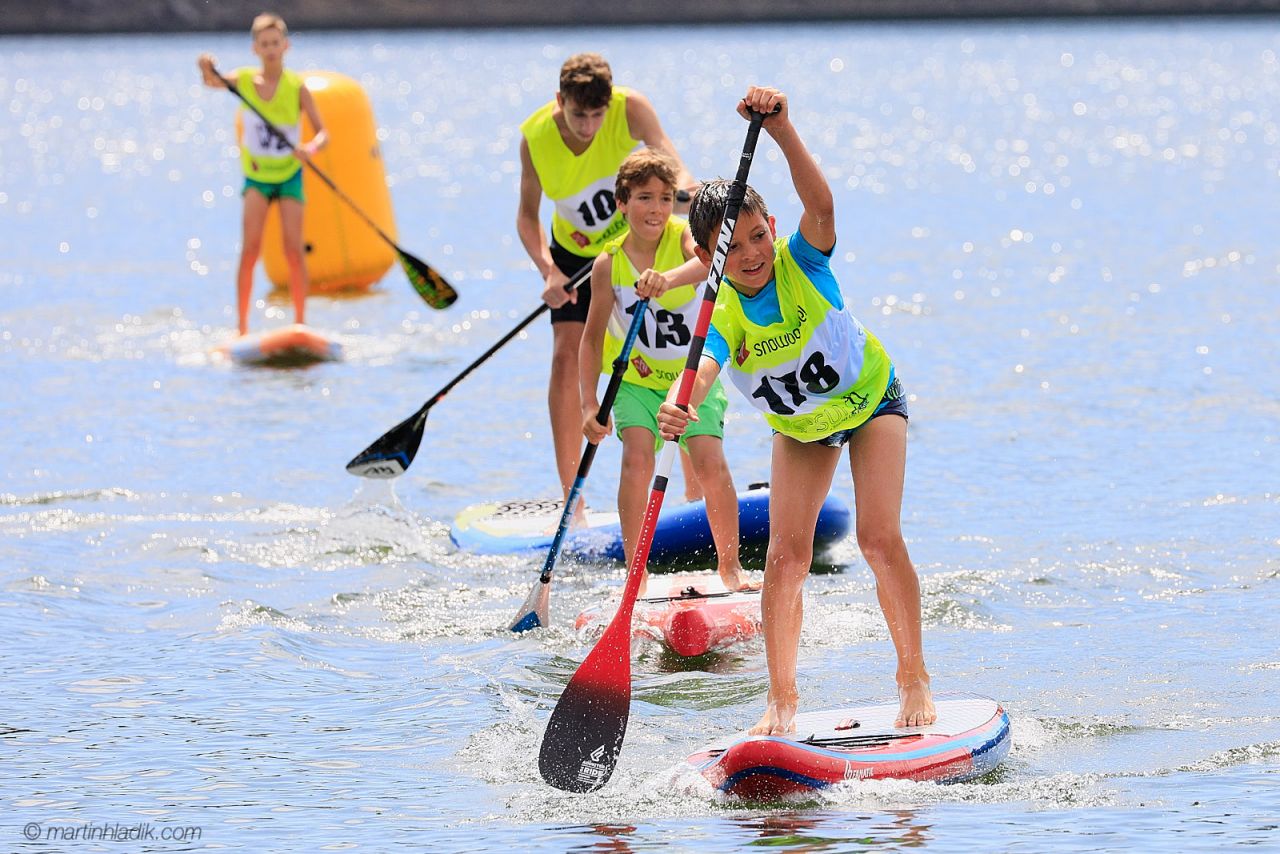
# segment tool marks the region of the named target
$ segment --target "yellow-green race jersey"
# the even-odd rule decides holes
[[[820,290],[794,257],[789,237],[775,240],[774,280],[781,320],[760,326],[747,317],[740,294],[731,286],[721,287],[711,321],[726,347],[732,382],[778,432],[804,442],[817,441],[840,431],[860,426],[874,413],[890,381],[892,364],[882,345],[853,315],[847,306],[838,307]],[[824,257],[821,267],[830,275]]]
[[[260,116],[248,109],[243,110],[243,135],[240,146],[242,167],[246,177],[265,183],[282,183],[295,175],[301,167],[301,162],[291,153],[290,146],[297,147],[301,132],[301,113],[300,94],[303,84],[301,76],[289,70],[284,70],[273,97],[268,101],[260,98],[253,81],[259,70],[249,67],[236,69],[235,76],[237,91],[288,139],[288,145],[272,132]]]
[[[566,145],[554,118],[556,102],[551,101],[532,114],[520,127],[544,193],[553,202],[552,233],[554,241],[568,251],[585,258],[593,258],[602,251],[605,243],[625,232],[627,222],[616,208],[614,189],[618,167],[640,142],[631,136],[626,116],[627,88],[615,86],[601,127],[582,154],[576,155]]]
[[[660,297],[650,300],[648,314],[636,337],[623,381],[662,391],[668,389],[683,371],[701,301],[696,284],[674,287]],[[640,275],[622,247],[626,236],[609,241],[603,249],[612,256],[611,279],[615,298],[607,329],[602,369],[608,371],[620,352],[640,298],[636,294],[635,285]],[[686,220],[672,215],[666,224],[655,254],[653,269],[663,273],[685,263],[681,240],[688,224]]]

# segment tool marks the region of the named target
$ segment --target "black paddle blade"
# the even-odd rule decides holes
[[[433,267],[401,249],[398,254],[403,268],[409,281],[424,301],[432,308],[443,309],[453,304],[459,296],[451,285]]]
[[[376,479],[390,479],[402,475],[411,464],[421,443],[426,414],[419,412],[398,424],[350,461],[345,469],[353,475]]]
[[[630,672],[630,621],[626,620],[623,633],[607,631],[570,680],[551,715],[541,744],[538,763],[541,775],[547,783],[561,790],[578,793],[592,792],[606,784],[615,769],[622,746],[629,717],[631,685]]]

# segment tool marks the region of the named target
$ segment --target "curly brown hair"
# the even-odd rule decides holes
[[[612,71],[606,60],[597,53],[579,53],[568,58],[562,66],[560,74],[559,91],[564,101],[572,101],[583,108],[594,109],[607,106],[612,96]]]
[[[632,153],[620,164],[615,183],[615,199],[620,202],[628,202],[632,189],[655,177],[660,180],[674,193],[677,188],[677,167],[675,161],[668,155],[654,148],[646,147]]]

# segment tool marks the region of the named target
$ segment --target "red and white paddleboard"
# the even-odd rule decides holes
[[[677,573],[650,576],[646,597],[637,600],[634,613],[633,636],[661,642],[678,655],[690,657],[721,649],[757,635],[761,627],[760,591],[728,592],[717,573]],[[607,625],[616,610],[616,601],[582,611],[575,623],[575,630]]]
[[[334,361],[342,358],[342,346],[314,329],[301,323],[257,333],[241,336],[219,350],[237,364],[261,366],[298,366],[323,361]]]
[[[971,694],[947,694],[935,698],[939,720],[926,727],[896,728],[893,724],[899,705],[895,702],[797,714],[797,732],[787,736],[751,736],[743,732],[699,750],[687,759],[708,781],[731,797],[763,803],[845,782],[888,778],[952,783],[970,780],[992,771],[1007,755],[1011,746],[1009,717],[997,701]]]

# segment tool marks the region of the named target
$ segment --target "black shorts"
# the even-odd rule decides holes
[[[576,303],[565,303],[561,308],[553,308],[550,312],[552,324],[563,322],[574,322],[585,323],[588,315],[591,293],[589,278],[575,288],[577,295]],[[584,258],[565,249],[553,240],[550,247],[552,259],[558,269],[567,276],[572,277],[583,269],[594,262],[594,258]]]
[[[887,415],[895,415],[909,421],[906,396],[899,379],[895,376],[893,380],[889,385],[876,409],[866,422],[854,428],[839,431],[822,439],[816,440],[817,444],[838,448],[844,446],[849,440],[855,431],[876,417]]]

